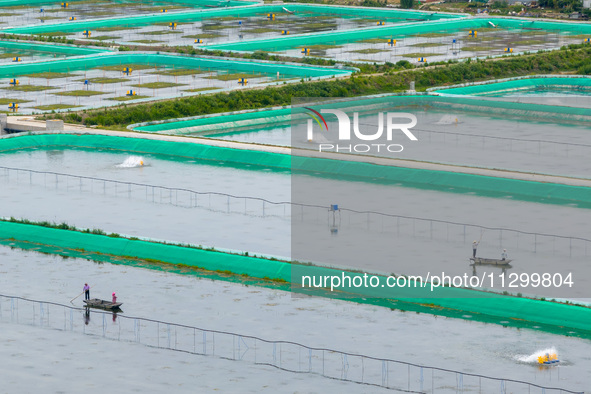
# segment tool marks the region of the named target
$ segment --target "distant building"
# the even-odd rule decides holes
[[[588,16],[583,14],[579,12],[574,12],[569,15],[569,19],[582,20],[587,20],[588,18]]]
[[[583,0],[583,8],[587,9],[591,8],[591,0]]]
[[[528,6],[537,5],[537,1],[535,0],[507,0],[508,5],[512,5],[511,6],[515,5],[519,5]]]

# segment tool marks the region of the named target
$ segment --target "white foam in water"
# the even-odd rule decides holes
[[[538,363],[538,357],[544,356],[546,354],[557,354],[556,348],[555,347],[551,347],[546,349],[537,351],[534,353],[530,355],[519,355],[515,356],[515,359],[522,362],[529,363]]]
[[[118,165],[117,166],[117,167],[124,168],[132,168],[145,166],[145,161],[143,157],[139,156],[130,156],[122,163]]]
[[[462,123],[457,115],[450,114],[446,114],[438,121],[434,124],[443,125],[449,125]]]

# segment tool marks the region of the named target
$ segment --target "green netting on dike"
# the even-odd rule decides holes
[[[298,270],[292,271],[294,265],[286,262],[164,244],[138,240],[133,240],[23,224],[0,221],[0,239],[7,241],[13,240],[73,250],[82,253],[97,253],[120,257],[144,259],[155,264],[166,263],[194,267],[212,271],[222,271],[240,275],[247,275],[254,278],[282,280],[296,285],[294,289],[298,287],[301,272],[307,275],[341,275],[343,271],[337,269],[314,266],[299,266]],[[582,307],[474,291],[466,289],[447,287],[436,288],[433,292],[428,288],[398,288],[394,294],[389,288],[352,288],[349,297],[341,293],[329,293],[320,289],[315,295],[326,295],[359,302],[372,303],[376,300],[398,300],[411,304],[426,306],[433,309],[430,313],[448,314],[441,307],[480,315],[478,320],[504,324],[502,319],[506,319],[543,325],[564,334],[571,334],[573,330],[578,330],[577,334],[583,336],[591,336],[591,309]],[[362,274],[344,271],[351,276],[358,276]],[[294,276],[293,272],[299,272]]]
[[[221,116],[218,114],[187,120],[171,122],[165,122],[142,126],[133,127],[133,130],[156,133],[169,130],[176,130],[175,134],[182,134],[195,133],[204,130],[222,130],[227,131],[239,127],[276,125],[279,123],[290,122],[291,116],[291,108],[281,108],[281,109],[225,114]]]
[[[352,43],[368,39],[382,38],[384,39],[405,37],[420,34],[438,32],[454,32],[466,29],[474,29],[487,26],[486,20],[459,19],[461,20],[446,20],[427,22],[421,22],[371,28],[366,28],[326,32],[319,34],[305,34],[289,36],[283,36],[275,38],[208,45],[206,49],[214,49],[238,51],[254,51],[258,50],[277,51],[320,44],[324,45]]]
[[[273,77],[279,72],[283,77],[290,76],[301,78],[329,77],[337,75],[348,75],[353,71],[321,67],[304,67],[300,65],[264,63],[262,62],[242,61],[157,54],[148,54],[130,53],[128,54],[105,54],[94,56],[29,63],[14,63],[0,66],[0,78],[15,77],[22,75],[49,72],[67,72],[81,70],[88,70],[97,67],[119,65],[142,64],[170,68],[174,67],[181,68],[217,71],[222,70],[247,73]]]
[[[53,53],[63,55],[89,55],[109,52],[108,50],[78,47],[59,45],[35,44],[7,41],[0,41],[0,47],[12,51],[16,51],[20,50]]]
[[[405,187],[409,187],[455,193],[471,193],[482,196],[563,205],[575,205],[581,208],[591,208],[591,188],[550,183],[543,183],[452,172],[407,168],[348,161],[286,155],[261,151],[224,148],[188,142],[174,142],[149,139],[93,135],[50,134],[52,135],[34,135],[0,139],[0,153],[8,154],[17,150],[34,148],[57,149],[85,148],[92,150],[97,148],[131,153],[163,155],[169,157],[179,157],[213,161],[217,163],[221,161],[226,165],[249,166],[255,168],[269,168],[274,170],[342,180],[386,184],[400,184]]]
[[[385,110],[395,110],[399,107],[433,107],[442,109],[459,110],[485,114],[489,116],[494,113],[505,117],[510,116],[534,118],[538,121],[554,121],[591,122],[591,109],[572,107],[551,106],[535,104],[485,100],[460,97],[450,97],[430,95],[414,95],[410,96],[394,95],[381,95],[322,103],[324,109],[333,107],[342,109],[344,105],[348,110],[362,112]],[[272,125],[279,121],[284,122],[287,117],[291,118],[291,112],[298,110],[289,108],[280,108],[248,112],[217,114],[213,116],[205,116],[193,119],[162,122],[132,126],[133,130],[156,133],[174,130],[174,134],[183,134],[209,130],[230,129],[239,127]],[[445,89],[434,93],[446,93],[454,89]]]
[[[224,7],[228,6],[230,7],[254,4],[257,2],[230,0],[158,0],[157,3],[174,5],[175,4],[182,4],[198,8],[203,7],[213,7],[211,6]],[[48,5],[51,3],[46,0],[0,0],[0,7],[30,6],[43,5]],[[66,2],[74,4],[86,0],[69,0]],[[124,3],[124,1],[118,0],[110,0],[110,2],[119,3]],[[55,4],[59,4],[59,2],[54,2]]]
[[[396,22],[412,20],[434,20],[456,18],[460,16],[450,14],[384,9],[309,5],[297,4],[287,5],[266,5],[228,8],[177,13],[174,12],[130,17],[121,17],[102,20],[84,21],[74,21],[67,24],[55,24],[10,28],[1,30],[6,33],[21,34],[37,34],[53,32],[74,32],[116,26],[124,26],[133,27],[150,25],[156,23],[181,22],[188,22],[227,17],[247,17],[259,15],[263,18],[268,13],[275,13],[279,19],[281,14],[288,15],[283,8],[288,8],[290,12],[301,13],[308,13],[316,15],[338,16],[344,18],[361,18],[378,19],[391,22]]]
[[[209,45],[207,49],[214,49],[240,51],[254,51],[258,50],[273,51],[278,51],[320,44],[342,44],[358,42],[362,40],[380,38],[386,39],[391,38],[400,38],[429,33],[437,33],[456,34],[462,31],[486,28],[491,29],[491,23],[500,29],[520,31],[539,30],[564,34],[591,34],[591,25],[578,23],[534,21],[515,19],[492,18],[481,18],[475,19],[469,18],[412,23],[401,25],[328,32],[321,34],[309,34],[279,37],[270,39],[255,40]]]
[[[543,90],[561,88],[576,91],[578,90],[587,91],[591,90],[591,78],[559,76],[555,77],[529,78],[515,79],[489,83],[477,84],[459,87],[454,87],[435,90],[432,92],[441,94],[481,96],[504,93],[533,90]]]

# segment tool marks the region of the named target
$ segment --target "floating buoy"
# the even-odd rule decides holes
[[[513,53],[513,48],[506,47],[508,48],[504,48],[504,52],[507,53]]]
[[[281,33],[283,35],[288,35],[291,33],[287,30],[282,30]]]
[[[475,30],[470,30],[468,34],[471,37],[476,38],[477,36],[477,31]]]
[[[275,14],[270,13],[268,14],[267,15],[267,19],[273,21],[271,20],[275,20]]]
[[[62,9],[63,8],[67,8],[69,7],[69,3],[63,2],[61,4]]]
[[[18,83],[20,83],[18,79],[10,79],[9,84],[15,86],[20,84]]]
[[[167,11],[167,9],[161,9],[160,12],[162,13],[166,13]]]
[[[122,72],[127,75],[128,75],[128,76],[132,74],[132,68],[128,67],[127,67],[125,68],[124,68]]]
[[[143,160],[140,161],[140,166],[143,166],[144,164]]]
[[[301,51],[301,53],[305,55],[309,55],[310,53],[310,49],[308,48],[303,48]]]
[[[175,30],[177,26],[177,23],[175,22],[171,22],[169,23],[169,27],[171,30]]]
[[[388,42],[389,45],[393,47],[394,46],[396,46],[397,40],[393,39],[389,39]]]
[[[385,22],[383,21],[378,21],[377,24],[378,26],[382,26],[385,25]]]
[[[197,44],[202,44],[203,42],[203,40],[201,39],[195,39],[194,43],[195,42]]]
[[[126,94],[126,96],[136,96],[137,94],[137,92],[133,90],[128,90]]]
[[[89,37],[91,37],[91,31],[87,30],[85,30],[84,32],[83,30],[83,35],[88,38]]]
[[[18,107],[19,107],[18,103],[10,103],[8,108],[13,112],[17,112],[18,111]]]
[[[19,57],[14,57],[12,61],[15,62],[20,62],[23,60]]]
[[[248,82],[246,78],[239,78],[238,83],[243,86],[246,86]]]
[[[418,60],[418,62],[423,63],[425,63],[426,62],[426,58],[424,57],[419,57]]]
[[[75,16],[71,16],[70,18],[69,16],[69,21],[75,21],[76,19],[76,17]]]
[[[591,42],[591,38],[585,38],[584,41],[584,43],[590,43]]]

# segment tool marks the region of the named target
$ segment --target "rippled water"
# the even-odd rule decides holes
[[[321,298],[292,298],[288,292],[198,278],[188,273],[183,274],[105,263],[100,264],[85,260],[59,257],[11,249],[3,246],[0,250],[0,288],[3,293],[65,304],[80,292],[85,281],[92,285],[91,296],[104,298],[116,290],[120,301],[124,302],[124,315],[142,317],[256,336],[272,340],[289,340],[307,345],[394,359],[491,376],[530,381],[538,384],[586,390],[591,384],[591,341],[524,329],[505,328],[501,326],[421,314],[408,313],[377,307]],[[0,349],[0,366],[10,355],[13,375],[23,377],[18,383],[31,388],[40,381],[39,372],[61,377],[60,370],[76,363],[83,353],[78,349],[87,349],[88,356],[78,362],[85,368],[78,368],[69,380],[83,386],[100,384],[102,377],[97,376],[96,371],[112,370],[116,379],[126,387],[135,383],[141,385],[145,379],[158,385],[173,381],[177,382],[181,391],[198,382],[198,367],[191,374],[179,363],[210,363],[197,356],[187,357],[130,344],[122,344],[125,351],[100,338],[86,338],[80,333],[49,333],[40,328],[27,328],[25,337],[21,326],[1,323],[3,338],[10,338]],[[540,368],[532,360],[518,358],[555,347],[562,361],[560,367]],[[243,375],[243,367],[239,364],[211,362],[223,369],[230,380]],[[277,380],[263,372],[261,379],[247,379],[246,391],[255,391],[261,380],[279,390]],[[51,369],[47,370],[33,359],[35,354],[56,355]],[[308,391],[311,377],[293,380],[289,389]],[[208,384],[224,386],[215,377]],[[73,301],[76,306],[81,306],[83,301],[79,298]],[[81,311],[75,318],[82,322],[84,317]],[[354,384],[349,390],[364,391]],[[165,372],[158,369],[162,367],[172,366]],[[22,309],[23,316],[30,311]]]

